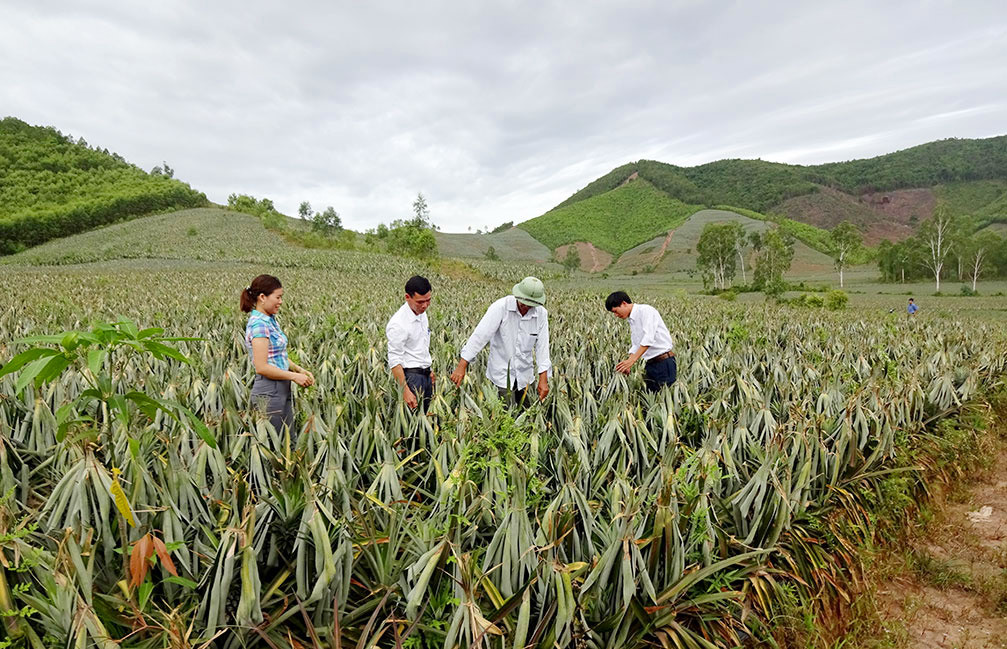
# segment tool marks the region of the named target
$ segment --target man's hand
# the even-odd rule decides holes
[[[298,385],[302,387],[307,387],[313,384],[313,378],[308,375],[310,374],[302,373],[294,373],[293,381]]]
[[[544,400],[549,392],[549,387],[547,377],[544,373],[539,378],[537,388],[537,392],[540,400]]]
[[[418,405],[418,401],[416,396],[408,386],[403,387],[403,397],[407,406],[412,409],[415,409]]]
[[[307,376],[308,377],[310,382],[309,385],[314,385],[315,381],[315,378],[312,372],[305,370],[304,372]]]
[[[628,375],[635,361],[631,358],[619,362],[615,369],[617,372]]]
[[[436,381],[436,377],[434,372],[431,368],[430,373],[430,377],[431,382],[435,382]]]
[[[457,366],[450,376],[450,380],[457,386],[459,386],[464,378],[467,370],[468,362],[464,359],[460,359]]]

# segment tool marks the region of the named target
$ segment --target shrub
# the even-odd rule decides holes
[[[970,286],[962,284],[960,291],[961,296],[968,297],[975,297],[979,295],[979,291],[972,289]]]
[[[845,309],[849,300],[847,293],[842,290],[831,290],[825,295],[824,304],[826,308],[832,311],[837,311]]]
[[[718,297],[723,300],[731,302],[736,301],[738,293],[733,290],[728,290],[719,293]]]
[[[825,301],[821,295],[815,294],[803,294],[798,301],[804,306],[815,308],[820,308],[825,305]]]

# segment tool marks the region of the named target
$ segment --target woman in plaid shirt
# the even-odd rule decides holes
[[[260,275],[253,280],[250,286],[242,291],[240,305],[242,312],[250,313],[245,334],[245,343],[254,365],[256,373],[250,400],[252,407],[264,413],[277,431],[293,430],[294,420],[290,382],[306,387],[314,383],[313,374],[290,362],[287,352],[287,339],[280,328],[275,317],[282,303],[283,289],[279,279],[270,275]]]

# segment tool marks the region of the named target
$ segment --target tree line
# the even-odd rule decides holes
[[[428,204],[423,194],[419,192],[412,205],[413,214],[411,218],[394,220],[390,225],[382,224],[366,231],[362,237],[355,232],[344,228],[339,214],[332,205],[320,212],[313,211],[309,201],[301,202],[298,209],[299,220],[308,225],[307,230],[296,227],[296,221],[279,212],[269,198],[257,199],[249,195],[231,194],[228,198],[228,207],[233,210],[259,217],[267,228],[305,247],[374,251],[382,251],[401,256],[427,260],[436,258],[438,254],[435,233],[436,226],[431,222]]]
[[[785,291],[787,286],[784,276],[789,270],[793,260],[795,239],[790,233],[776,228],[769,229],[763,232],[753,231],[747,233],[741,223],[737,221],[706,223],[697,244],[697,269],[701,272],[705,287],[720,291],[730,289],[740,268],[743,283],[748,284],[747,267],[753,268],[751,287],[771,295],[778,295]]]
[[[174,172],[166,163],[151,175],[127,162],[120,155],[90,145],[82,138],[75,139],[51,127],[35,127],[13,117],[0,119],[0,254],[10,254],[54,238],[68,236],[103,225],[159,211],[207,205],[206,195],[192,189],[189,185],[173,178]]]
[[[916,235],[897,243],[882,241],[875,254],[882,281],[892,282],[934,280],[936,292],[941,292],[941,281],[954,280],[965,283],[967,292],[975,293],[980,280],[1007,276],[1007,240],[986,229],[977,230],[977,219],[954,215],[941,205],[933,217],[923,223]],[[794,236],[782,227],[749,234],[737,220],[706,224],[697,244],[697,268],[702,274],[706,286],[715,290],[725,290],[731,287],[739,268],[747,285],[746,268],[754,268],[752,287],[772,294],[785,290],[784,274],[789,270],[793,255]],[[862,262],[865,256],[861,233],[853,224],[844,221],[828,233],[827,250],[832,257],[840,288],[845,287],[845,271]]]
[[[935,212],[934,216],[922,224],[917,234],[897,243],[883,241],[878,245],[877,262],[883,281],[904,283],[908,281],[934,280],[936,292],[941,292],[941,281],[954,280],[971,285],[970,292],[976,292],[979,280],[1007,277],[1007,240],[986,229],[975,230],[978,224],[975,218],[954,215],[942,205]]]

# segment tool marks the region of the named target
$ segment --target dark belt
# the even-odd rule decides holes
[[[675,355],[673,351],[669,351],[664,353],[650,359],[646,361],[646,365],[648,366],[652,364],[669,358],[673,358]]]
[[[429,377],[431,372],[430,373],[430,368],[404,368],[403,371],[406,374],[417,374]]]

